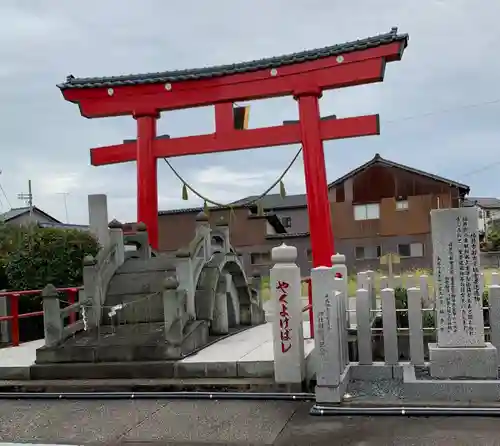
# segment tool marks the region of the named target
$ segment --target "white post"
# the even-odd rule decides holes
[[[375,278],[376,280],[376,275],[375,271],[371,270],[369,270],[365,271],[365,273],[368,278],[368,289],[370,293],[370,302],[371,310],[376,310],[377,308],[377,296]],[[370,315],[372,321],[375,317],[375,313],[371,313]]]
[[[390,277],[386,276],[381,276],[380,279],[380,289],[391,288],[391,282]]]
[[[406,284],[405,288],[407,289],[412,288],[417,286],[417,277],[412,274],[408,274],[406,277]]]
[[[488,287],[488,294],[489,316],[489,323],[491,331],[491,343],[500,351],[500,285],[494,284]]]
[[[317,375],[317,386],[338,386],[340,382],[340,376],[343,370],[343,366],[341,363],[341,352],[339,339],[340,329],[340,320],[338,312],[338,301],[343,297],[340,292],[334,291],[334,286],[335,277],[331,268],[325,266],[311,269],[311,275],[314,313],[315,341],[319,353]]]
[[[500,277],[499,273],[495,271],[491,273],[491,285],[500,285]]]
[[[359,365],[370,365],[373,363],[372,344],[371,319],[370,312],[370,292],[366,289],[358,289],[356,293],[356,308],[357,330],[358,356]]]
[[[428,276],[424,274],[419,277],[419,286],[416,288],[420,288],[422,304],[424,308],[428,308],[432,303],[430,296],[428,278]]]
[[[274,265],[270,272],[270,285],[272,292],[272,300],[275,317],[273,321],[274,361],[274,374],[276,383],[287,384],[302,384],[305,378],[304,339],[303,334],[301,296],[301,276],[299,267],[295,263],[297,256],[297,248],[283,244],[272,249],[272,258]]]
[[[104,247],[108,246],[110,242],[109,237],[108,220],[107,197],[105,194],[96,194],[92,195],[88,195],[88,201],[89,223],[91,233],[97,238],[101,246]]]
[[[381,296],[383,320],[384,355],[385,362],[389,365],[394,365],[398,364],[399,358],[398,345],[397,324],[395,300],[395,294],[393,288],[386,288],[381,290]]]
[[[424,365],[424,343],[422,317],[422,306],[421,289],[413,287],[407,290],[408,308],[409,334],[410,356],[412,365]]]
[[[348,271],[345,263],[346,259],[345,255],[337,253],[331,257],[332,265],[332,270],[335,277],[334,286],[334,290],[338,291],[343,294],[339,300],[339,308],[341,340],[340,338],[342,354],[341,356],[343,365],[346,366],[349,364],[349,353],[347,337],[347,332],[349,325],[349,315],[348,311],[349,306],[348,283]]]
[[[402,288],[403,286],[402,281],[402,277],[398,275],[397,275],[392,278],[392,288],[396,290],[398,288]]]

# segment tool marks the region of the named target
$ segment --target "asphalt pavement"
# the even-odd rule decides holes
[[[100,401],[18,401],[0,400],[0,442],[13,442],[33,444],[61,444],[74,445],[97,444],[137,446],[142,445],[215,445],[346,446],[386,446],[390,445],[407,446],[500,446],[500,418],[447,417],[311,417],[308,412],[312,404],[262,401],[153,401],[149,400],[121,401],[114,400]]]

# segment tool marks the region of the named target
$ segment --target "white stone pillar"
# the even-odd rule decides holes
[[[305,378],[304,341],[302,319],[301,292],[301,276],[299,267],[295,263],[297,256],[297,248],[283,244],[272,249],[272,258],[274,265],[270,272],[270,279],[271,295],[275,317],[273,321],[274,359],[274,371],[276,383],[287,384],[301,384]]]
[[[334,290],[334,285],[335,277],[331,268],[327,267],[319,267],[311,269],[311,275],[313,299],[315,338],[315,342],[318,353],[317,386],[338,386],[340,382],[340,376],[344,368],[341,359],[341,353],[339,340],[340,328],[340,321],[338,305],[338,298],[342,294]]]
[[[89,225],[91,233],[97,238],[102,247],[108,246],[110,241],[109,238],[108,219],[107,196],[104,194],[94,194],[88,196]]]
[[[332,270],[335,277],[334,289],[341,292],[342,296],[339,300],[339,315],[341,323],[341,338],[342,360],[344,366],[347,366],[349,362],[349,353],[347,337],[347,331],[350,325],[348,309],[349,309],[348,271],[345,263],[346,259],[345,255],[337,253],[331,257],[332,265]]]

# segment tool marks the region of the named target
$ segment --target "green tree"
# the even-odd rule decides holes
[[[2,256],[2,246],[3,248],[3,262],[5,274],[10,289],[22,290],[41,289],[50,282],[57,287],[63,287],[78,286],[82,284],[83,259],[87,254],[96,255],[99,246],[96,240],[90,233],[72,229],[48,228],[40,228],[36,226],[24,226],[0,230],[0,260]]]
[[[498,227],[494,227],[488,231],[487,234],[487,238],[485,247],[487,251],[496,251],[500,250],[500,230]]]

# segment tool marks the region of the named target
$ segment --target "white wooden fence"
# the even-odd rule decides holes
[[[376,287],[375,272],[369,271],[357,274],[357,288],[355,302],[355,308],[347,308],[348,313],[355,312],[356,323],[350,325],[350,332],[355,332],[357,344],[358,362],[364,365],[369,365],[373,363],[373,334],[383,335],[383,352],[385,364],[393,365],[398,363],[400,356],[398,336],[404,335],[408,337],[410,363],[416,365],[424,365],[424,359],[424,339],[424,332],[434,333],[436,329],[435,325],[428,327],[423,327],[423,316],[426,312],[433,313],[435,322],[435,300],[431,282],[432,278],[425,275],[417,276],[407,275],[404,281],[402,277],[396,276],[391,279],[384,277],[379,278],[380,286]],[[481,290],[487,289],[488,293],[488,304],[484,309],[489,311],[489,324],[484,326],[490,337],[490,342],[500,350],[500,276],[497,271],[490,274],[490,284],[485,286],[485,276],[481,275]],[[396,296],[396,288],[405,288],[407,295],[406,303],[408,308],[398,308]],[[398,313],[404,313],[407,317],[408,323],[406,327],[398,327]],[[377,318],[382,320],[383,328],[373,328],[374,322]],[[347,320],[352,320],[350,313]],[[342,280],[348,280],[345,276]]]

